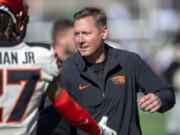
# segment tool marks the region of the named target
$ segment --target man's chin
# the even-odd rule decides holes
[[[80,52],[80,53],[82,57],[86,57],[89,56],[88,53],[84,52]]]

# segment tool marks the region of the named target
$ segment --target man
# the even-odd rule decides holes
[[[54,43],[53,46],[57,54],[61,61],[65,61],[70,55],[75,53],[77,49],[77,48],[74,38],[74,33],[73,22],[69,20],[65,19],[58,19],[60,20],[56,21],[53,28],[52,37]]]
[[[77,47],[74,38],[74,33],[73,22],[69,20],[65,19],[58,19],[60,20],[56,21],[53,27],[52,35],[53,43],[53,47],[59,58],[61,62],[65,61],[70,55],[75,53],[77,49]],[[73,132],[73,128],[70,126],[69,122],[59,115],[59,114],[55,109],[50,103],[48,99],[46,97],[44,109],[43,108],[41,112],[40,113],[38,122],[37,135],[64,135],[72,134],[70,133]]]
[[[141,135],[141,131],[140,126],[138,112],[138,106],[144,111],[152,113],[155,112],[164,112],[172,108],[175,103],[175,96],[171,87],[153,72],[150,68],[137,54],[123,50],[120,50],[112,48],[104,42],[108,36],[108,29],[106,23],[106,16],[101,10],[93,7],[87,7],[78,12],[74,16],[74,24],[75,38],[78,48],[78,52],[73,55],[64,62],[62,68],[62,75],[61,77],[63,86],[65,87],[73,98],[90,113],[97,122],[105,115],[107,119],[107,125],[111,128],[116,131],[118,135]],[[145,95],[145,96],[137,100],[137,93],[141,90]],[[84,133],[78,130],[77,135],[83,135]]]
[[[108,135],[114,132],[106,126],[102,125],[101,127],[91,118],[89,114],[76,103],[74,102],[68,94],[65,89],[62,88],[61,81],[57,78],[59,71],[57,68],[56,60],[54,57],[54,53],[53,49],[49,46],[44,44],[37,44],[33,43],[29,44],[22,41],[25,35],[26,27],[28,20],[27,10],[24,6],[22,0],[0,0],[0,67],[0,134],[3,135],[35,135],[38,115],[38,110],[41,98],[45,94],[46,90],[52,103],[61,114],[63,116],[74,126],[90,134],[95,135],[103,134],[104,133]]]

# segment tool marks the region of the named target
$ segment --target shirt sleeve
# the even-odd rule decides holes
[[[51,47],[50,46],[50,50],[42,52],[45,53],[41,55],[43,55],[42,58],[44,58],[38,61],[42,61],[40,63],[42,66],[42,70],[44,79],[45,79],[50,82],[54,79],[53,78],[58,76],[60,72],[58,69],[57,63],[57,59],[55,57],[55,52],[53,48]]]
[[[146,62],[137,55],[136,60],[136,68],[135,68],[137,72],[136,71],[136,76],[138,87],[142,89],[142,91],[144,94],[153,93],[157,95],[160,99],[162,103],[162,107],[160,108],[159,112],[164,112],[170,109],[174,106],[175,102],[175,96],[173,88],[164,80],[153,71],[146,63]]]

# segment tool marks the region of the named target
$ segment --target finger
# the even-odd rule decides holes
[[[153,103],[153,102],[150,98],[149,100],[145,102],[139,106],[141,110],[145,111],[145,109]]]
[[[161,105],[158,105],[156,106],[148,112],[152,113],[156,112],[160,109]]]
[[[150,99],[150,96],[148,95],[145,96],[137,100],[139,107],[141,105],[149,99]]]
[[[101,120],[101,122],[105,125],[106,125],[108,118],[108,116],[103,116]]]
[[[140,109],[144,111],[147,111],[151,109],[155,106],[159,104],[160,102],[160,101],[159,97],[152,93],[148,93],[150,94],[146,95],[150,97],[150,99],[145,101],[144,103],[140,105]]]
[[[112,131],[112,135],[116,135],[118,134],[114,131]]]
[[[144,111],[148,111],[154,107],[155,106],[161,103],[159,98],[157,96],[153,95],[151,95],[151,98],[145,102],[141,105],[140,104],[140,109]]]
[[[147,105],[148,105],[152,103],[152,99],[148,96],[141,98],[141,101],[139,101],[138,105],[142,111]]]
[[[106,125],[108,118],[108,116],[103,116],[100,121],[99,124],[102,125]]]
[[[158,105],[158,101],[155,101],[145,107],[144,111],[149,111],[156,107]]]

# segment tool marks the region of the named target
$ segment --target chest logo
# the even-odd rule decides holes
[[[92,85],[90,84],[86,85],[83,86],[81,84],[79,87],[79,90],[82,90]]]
[[[115,85],[124,84],[126,79],[126,77],[124,76],[114,76],[110,78],[111,81],[112,79],[112,81]]]

